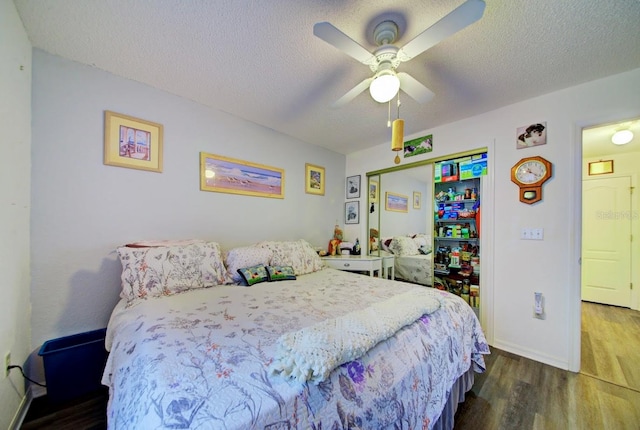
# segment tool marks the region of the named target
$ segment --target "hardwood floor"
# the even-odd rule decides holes
[[[621,308],[607,309],[598,304],[583,303],[582,361],[583,373],[578,374],[566,371],[491,347],[492,355],[486,356],[487,372],[476,375],[474,386],[458,409],[454,430],[609,430],[640,430],[640,391],[638,383],[640,374],[640,313]],[[106,391],[60,407],[48,405],[45,398],[35,399],[21,429],[92,430],[106,429]]]
[[[496,349],[491,347],[492,354],[487,357],[487,372],[476,376],[476,380],[464,403],[460,405],[456,415],[455,430],[489,429],[508,430],[595,429],[640,430],[640,392],[605,382],[587,375],[569,372]]]
[[[640,390],[640,312],[624,308],[587,302],[582,302],[582,317],[581,372],[622,386]]]

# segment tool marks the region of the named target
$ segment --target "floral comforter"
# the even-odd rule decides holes
[[[472,366],[477,373],[484,370],[483,355],[490,352],[477,319],[471,308],[459,297],[432,288],[428,291],[445,299],[440,309],[403,328],[359,358],[334,369],[329,378],[317,385],[288,382],[278,375],[270,375],[268,370],[276,351],[276,341],[282,334],[368,306],[416,286],[326,268],[294,280],[263,283],[248,287],[233,285],[194,290],[172,296],[143,300],[127,308],[122,301],[114,310],[108,327],[106,345],[110,352],[102,382],[111,389],[107,413],[109,429],[263,429],[430,428],[436,422],[447,399],[450,386]]]

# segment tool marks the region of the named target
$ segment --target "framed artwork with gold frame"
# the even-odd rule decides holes
[[[385,192],[385,210],[389,211],[400,212],[408,212],[408,196],[403,195],[390,192]]]
[[[305,163],[305,192],[309,194],[324,195],[325,193],[325,168],[307,163]]]
[[[284,199],[285,173],[283,169],[208,153],[200,152],[200,190],[207,191],[273,198]]]
[[[614,160],[602,160],[597,162],[588,162],[588,175],[595,175],[610,174],[614,173]]]
[[[157,172],[162,172],[163,164],[163,128],[161,124],[105,110],[104,151],[104,164],[114,166]]]
[[[379,184],[377,181],[371,180],[369,182],[369,201],[370,203],[374,203],[378,202],[378,198],[379,192],[378,190]]]
[[[413,194],[413,208],[416,209],[420,209],[421,207],[421,193],[416,191],[414,191]]]

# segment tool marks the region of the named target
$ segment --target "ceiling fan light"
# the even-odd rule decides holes
[[[399,79],[394,72],[380,74],[374,78],[370,85],[370,94],[374,100],[380,103],[385,103],[393,99],[398,92],[400,85]]]
[[[623,145],[628,143],[632,140],[634,136],[632,132],[629,130],[621,130],[614,133],[614,134],[611,139],[613,144],[619,145]]]

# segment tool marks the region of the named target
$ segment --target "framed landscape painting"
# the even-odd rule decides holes
[[[284,191],[285,173],[283,169],[208,153],[200,152],[200,190],[272,198],[284,199]]]
[[[398,194],[391,192],[385,192],[385,210],[389,211],[400,212],[408,212],[408,196]]]

